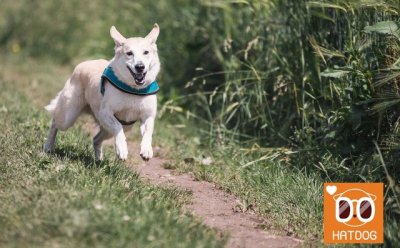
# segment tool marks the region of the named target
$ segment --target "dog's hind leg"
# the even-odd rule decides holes
[[[67,81],[65,86],[59,94],[46,108],[52,115],[57,129],[64,131],[71,127],[79,116],[87,104],[84,97],[84,92],[82,84],[77,76],[72,75],[72,77]]]
[[[95,153],[95,159],[98,160],[102,160],[103,157],[102,146],[103,141],[108,139],[112,137],[113,135],[105,130],[104,128],[100,127],[100,129],[99,131],[93,139],[93,145]]]
[[[74,76],[66,82],[66,84],[62,91],[53,99],[49,105],[45,107],[47,111],[49,111],[53,118],[49,131],[47,140],[44,145],[43,148],[45,152],[51,152],[54,148],[57,131],[60,130],[64,131],[65,130],[72,126],[75,121],[78,117],[86,105],[84,97],[83,90],[82,86],[78,80],[73,80]]]
[[[56,137],[58,130],[56,127],[54,119],[52,119],[52,123],[49,130],[48,137],[43,147],[43,150],[47,153],[49,153],[53,151],[54,149]]]

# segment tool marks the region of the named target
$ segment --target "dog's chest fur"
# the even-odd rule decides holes
[[[134,95],[122,92],[113,86],[108,83],[106,86],[106,90],[104,95],[103,104],[107,104],[116,117],[121,120],[128,122],[135,121],[143,121],[149,117],[155,117],[157,108],[157,100],[156,95],[152,95],[142,96]]]

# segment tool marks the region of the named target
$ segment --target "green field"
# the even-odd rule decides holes
[[[156,21],[162,29],[157,43],[163,67],[160,76],[159,112],[154,143],[168,150],[170,162],[163,166],[174,169],[179,173],[189,173],[199,180],[211,181],[240,198],[242,211],[253,210],[270,221],[264,229],[277,229],[317,246],[322,243],[323,182],[385,182],[385,247],[400,245],[400,4],[398,0],[335,0],[305,1],[285,0],[255,1],[205,0],[115,1],[16,1],[4,0],[0,12],[1,91],[0,106],[1,130],[0,245],[21,246],[30,243],[51,246],[122,246],[133,243],[139,246],[222,246],[225,238],[181,212],[180,206],[191,197],[180,190],[153,187],[141,182],[134,173],[115,160],[112,150],[107,151],[108,160],[100,165],[93,165],[89,136],[79,126],[61,136],[55,157],[40,152],[49,120],[42,107],[57,93],[76,64],[85,59],[112,58],[114,45],[109,35],[109,27],[114,24],[125,36],[144,36]],[[211,157],[211,165],[202,161]]]

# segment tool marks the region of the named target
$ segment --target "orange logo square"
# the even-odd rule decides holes
[[[384,239],[383,232],[383,183],[324,183],[324,243],[383,243]]]

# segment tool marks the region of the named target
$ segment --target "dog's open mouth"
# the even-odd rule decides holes
[[[147,72],[137,73],[133,72],[133,71],[128,65],[127,67],[133,78],[134,78],[137,85],[142,85],[144,84],[144,80]]]

